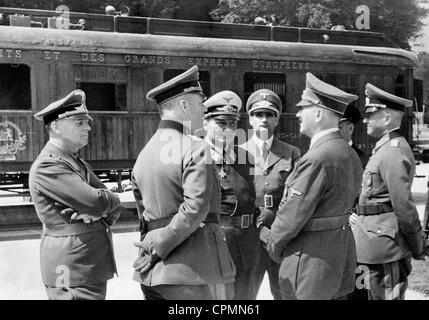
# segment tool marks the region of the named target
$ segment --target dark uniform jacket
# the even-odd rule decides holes
[[[149,225],[166,218],[169,222],[164,226],[148,232],[142,241],[146,252],[155,252],[161,258],[150,271],[143,274],[135,273],[134,279],[149,287],[163,284],[180,285],[203,285],[219,283],[230,283],[234,281],[235,269],[225,241],[225,237],[218,223],[204,223],[206,217],[220,214],[220,185],[216,180],[208,145],[204,141],[183,134],[184,127],[176,122],[162,119],[156,132],[140,153],[133,169],[135,184],[134,192],[138,211]]]
[[[220,183],[222,196],[221,205],[221,216],[220,223],[225,233],[227,244],[236,268],[235,294],[234,299],[245,300],[256,299],[258,291],[253,279],[256,268],[261,255],[261,250],[259,236],[253,224],[257,214],[255,203],[255,193],[251,174],[253,166],[250,164],[249,157],[246,151],[239,147],[234,148],[234,152],[229,152],[224,156],[220,153],[212,146],[211,154],[214,165]]]
[[[348,225],[348,212],[353,206],[358,193],[362,175],[361,164],[357,155],[342,138],[339,132],[332,132],[318,139],[308,151],[298,162],[294,170],[286,181],[285,193],[273,224],[268,239],[267,249],[273,259],[281,263],[279,279],[283,298],[290,299],[332,299],[352,292],[354,288],[356,261],[356,251],[352,233]]]
[[[415,160],[411,149],[405,139],[396,132],[391,132],[380,139],[377,143],[367,165],[363,175],[362,188],[359,201],[359,214],[356,226],[353,230],[356,241],[358,262],[372,264],[388,263],[399,260],[407,256],[421,254],[423,249],[422,230],[417,211],[412,198],[411,187],[415,171]],[[374,211],[374,207],[381,210],[380,214],[362,215],[367,211]]]
[[[66,276],[70,275],[70,286],[101,283],[111,278],[116,270],[113,253],[113,248],[110,231],[106,230],[106,224],[99,221],[88,224],[82,222],[70,223],[69,217],[59,214],[64,207],[72,208],[78,212],[88,214],[94,217],[109,217],[116,220],[122,210],[118,196],[106,188],[93,172],[89,165],[72,154],[61,149],[49,141],[30,168],[29,181],[30,192],[37,214],[43,225],[43,232],[40,251],[42,279],[46,286],[55,286],[60,275]],[[68,286],[65,281],[64,285]]]
[[[369,158],[367,154],[363,151],[355,144],[353,143],[351,146],[356,152],[358,155],[361,161],[363,169],[364,168],[365,168],[367,164]]]
[[[261,220],[264,221],[264,225],[269,227],[274,219],[279,205],[282,198],[286,179],[292,171],[300,157],[300,152],[298,148],[284,142],[273,136],[273,140],[265,167],[256,169],[254,176],[254,184],[256,191],[256,205],[261,209]],[[260,155],[259,147],[253,139],[249,139],[242,147],[252,154],[254,159],[258,159]],[[265,205],[266,196],[270,196],[269,201],[273,203]],[[257,160],[255,166],[259,165]]]

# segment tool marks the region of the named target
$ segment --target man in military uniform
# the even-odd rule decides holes
[[[43,230],[40,251],[42,277],[49,299],[105,299],[107,280],[112,278],[116,271],[111,234],[109,226],[113,224],[122,212],[119,197],[104,186],[87,163],[78,157],[77,152],[88,143],[91,118],[85,105],[85,93],[76,89],[64,98],[51,104],[36,114],[35,118],[44,122],[49,134],[49,141],[31,167],[29,177],[29,188],[37,214],[43,225]]]
[[[341,134],[345,140],[355,150],[359,157],[361,162],[364,169],[368,161],[368,157],[366,153],[359,148],[352,140],[352,135],[355,129],[357,124],[361,119],[361,115],[358,109],[352,105],[348,105],[345,112],[339,123],[339,129]]]
[[[300,156],[299,149],[289,144],[283,142],[274,136],[274,131],[278,124],[282,108],[282,102],[278,95],[272,91],[267,89],[261,89],[254,92],[249,98],[246,105],[246,110],[249,116],[249,122],[253,129],[253,136],[242,146],[252,154],[255,160],[254,180],[254,184],[256,191],[256,206],[260,208],[261,213],[257,223],[259,226],[263,225],[270,228],[275,216],[283,194],[286,179],[294,168]],[[281,300],[281,295],[279,281],[279,264],[270,258],[266,250],[263,248],[261,263],[258,264],[257,281],[256,285],[259,289],[266,271],[268,273],[271,292],[275,300]]]
[[[148,92],[147,98],[157,102],[161,118],[157,131],[140,153],[133,169],[134,194],[142,226],[141,242],[135,243],[140,249],[138,258],[133,265],[136,271],[133,278],[140,283],[146,299],[231,299],[233,295],[233,286],[235,270],[219,221],[221,198],[220,187],[215,177],[209,146],[202,140],[194,137],[203,126],[204,98],[198,79],[198,67],[194,66],[185,72]]]
[[[310,73],[306,73],[306,88],[303,93],[302,99],[296,106],[300,108],[297,115],[300,121],[300,132],[312,139],[308,152],[298,162],[286,181],[284,195],[270,230],[265,227],[260,228],[260,238],[267,243],[267,249],[272,258],[280,263],[279,280],[283,299],[339,299],[353,291],[356,265],[356,251],[352,233],[348,223],[348,212],[354,204],[361,181],[362,168],[358,156],[346,143],[339,132],[338,123],[348,104],[357,99],[357,96],[349,94],[320,80]]]
[[[211,156],[220,184],[222,194],[220,224],[226,236],[227,244],[236,268],[236,274],[234,288],[234,300],[255,300],[259,289],[255,279],[258,263],[261,258],[261,248],[258,234],[253,224],[257,211],[255,204],[255,193],[251,173],[252,169],[247,152],[234,144],[234,138],[237,128],[237,124],[242,103],[240,97],[234,92],[225,90],[217,93],[204,102],[207,109],[205,114],[204,127],[207,133],[205,139],[211,148]]]
[[[412,200],[411,187],[415,171],[415,162],[412,150],[404,138],[400,135],[399,131],[405,108],[412,105],[412,101],[395,96],[368,83],[366,87],[366,105],[364,122],[367,126],[367,134],[378,139],[363,175],[362,188],[359,201],[358,214],[354,214],[350,217],[356,242],[358,266],[363,273],[364,282],[361,284],[367,291],[369,299],[380,300],[403,299],[407,285],[407,277],[411,270],[411,257],[418,259],[423,259],[423,252],[422,229],[416,208]]]

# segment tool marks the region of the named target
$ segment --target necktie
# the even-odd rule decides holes
[[[269,152],[268,143],[266,142],[264,142],[262,146],[262,155],[264,163],[267,161],[268,156]]]

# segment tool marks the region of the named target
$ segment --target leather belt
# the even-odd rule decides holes
[[[239,227],[245,229],[249,228],[253,223],[254,214],[243,214],[245,215],[237,216],[233,216],[221,215],[220,218],[220,222],[221,226],[226,227]]]
[[[162,218],[154,220],[149,221],[145,221],[146,229],[147,227],[147,232],[167,226],[170,223],[174,216],[170,216],[168,217]],[[214,223],[219,224],[219,214],[211,213],[209,213],[206,218],[202,223]]]
[[[360,215],[377,215],[393,211],[393,208],[391,202],[386,202],[388,203],[380,203],[362,206],[360,206],[359,205],[357,214]]]
[[[303,231],[325,231],[338,229],[342,228],[345,229],[345,228],[348,224],[349,216],[347,215],[339,215],[341,216],[321,217],[316,217],[309,219],[309,220],[305,225],[302,230]]]
[[[91,223],[87,223],[79,222],[67,224],[53,225],[43,225],[43,234],[51,236],[68,236],[88,233],[93,232],[100,230],[104,230],[108,227],[100,219]]]

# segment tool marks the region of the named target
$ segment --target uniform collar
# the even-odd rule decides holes
[[[382,146],[389,141],[399,136],[400,136],[399,129],[401,128],[397,127],[388,131],[379,139],[375,145],[373,150],[373,154],[381,148],[381,146]]]
[[[222,164],[223,162],[223,149],[213,144],[210,140],[206,138],[205,140],[210,147],[210,151],[212,160],[217,164]],[[226,157],[225,162],[227,164],[231,164],[235,163],[236,155],[233,149],[234,148],[228,148],[225,153],[226,153]]]
[[[324,136],[334,132],[339,131],[339,129],[337,128],[328,128],[330,129],[323,130],[314,135],[311,139],[310,147],[308,148],[311,148],[316,142],[318,140]]]
[[[172,129],[177,131],[185,135],[186,135],[190,134],[189,129],[188,129],[182,124],[176,121],[172,120],[164,119],[165,120],[161,120],[158,126],[158,129]]]

